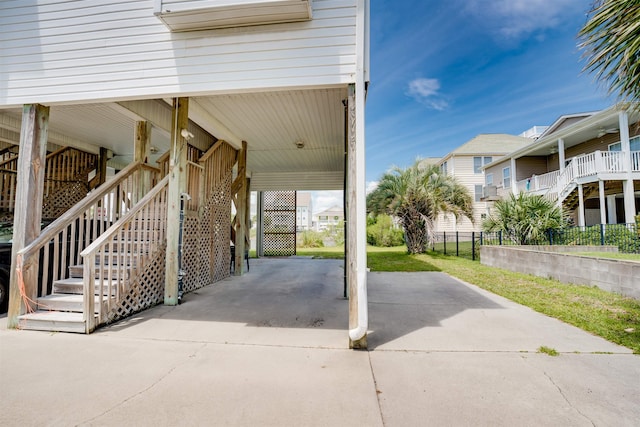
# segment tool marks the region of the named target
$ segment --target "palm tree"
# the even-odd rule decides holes
[[[581,40],[580,48],[585,50],[586,62],[585,71],[595,72],[598,79],[608,85],[609,93],[617,93],[622,100],[631,101],[640,101],[640,2],[636,0],[595,0],[588,21],[580,31],[579,36]]]
[[[553,202],[541,195],[521,193],[516,196],[511,194],[509,198],[496,201],[494,206],[496,214],[492,214],[483,222],[482,227],[485,232],[494,232],[501,231],[504,236],[516,244],[524,245],[538,243],[545,239],[548,231],[562,229],[566,224],[561,208]]]
[[[440,213],[451,213],[457,217],[464,216],[472,220],[473,206],[471,197],[466,187],[460,184],[454,177],[443,174],[437,166],[421,166],[419,159],[414,165],[404,169],[396,167],[382,176],[376,189],[367,196],[367,209],[375,215],[383,213],[397,217],[402,225],[405,233],[405,242],[410,253],[422,253],[426,251],[427,244],[433,241],[434,223]]]

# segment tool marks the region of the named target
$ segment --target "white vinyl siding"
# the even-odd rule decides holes
[[[13,0],[0,2],[0,106],[15,106],[33,102],[46,103],[169,96],[179,94],[192,96],[247,90],[295,87],[340,85],[354,82],[356,69],[356,0],[313,0],[313,20],[303,22],[177,33],[173,33],[153,14],[154,0],[111,1],[83,0],[70,2],[62,0],[25,2]]]

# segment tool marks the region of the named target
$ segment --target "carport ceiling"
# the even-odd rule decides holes
[[[261,173],[342,171],[344,166],[344,108],[342,102],[346,97],[346,89],[324,89],[306,91],[268,92],[200,97],[195,99],[210,115],[217,118],[237,137],[248,142],[248,171]],[[207,123],[199,123],[203,128],[207,129]]]

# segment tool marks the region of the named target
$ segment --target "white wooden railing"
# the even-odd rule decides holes
[[[137,280],[143,288],[147,284],[137,278],[166,241],[167,198],[169,176],[167,175],[133,207],[98,238],[81,252],[83,260],[83,285],[84,317],[88,334],[97,326],[115,319],[109,317],[115,307],[127,296],[133,281]],[[97,314],[97,320],[92,314]]]
[[[25,289],[31,289],[33,295],[22,295],[34,302],[35,297],[49,295],[53,281],[69,277],[68,266],[80,264],[80,253],[110,227],[112,223],[127,213],[155,184],[159,170],[145,164],[133,163],[119,173],[111,180],[90,192],[86,197],[45,228],[35,240],[18,252],[17,271],[26,272],[35,269],[32,274],[25,275]],[[35,283],[26,283],[29,279]],[[40,286],[38,291],[38,281]]]
[[[553,171],[546,174],[533,176],[517,183],[517,187],[519,192],[539,192],[546,190],[544,194],[551,195],[555,194],[564,197],[569,189],[575,187],[575,180],[579,178],[594,176],[601,173],[622,173],[626,172],[626,152],[595,151],[595,152],[574,157],[566,166],[563,172],[557,171]],[[631,172],[640,172],[640,151],[633,151],[631,154]]]

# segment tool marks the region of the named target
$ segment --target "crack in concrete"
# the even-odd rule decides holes
[[[90,423],[102,417],[135,398],[141,396],[158,385],[168,377],[179,367],[186,363],[195,356],[208,345],[204,344],[190,354],[187,355],[186,360],[183,361],[170,368],[167,372],[147,387],[127,397],[101,413],[91,418],[76,424],[76,426],[85,425]]]
[[[367,355],[369,363],[371,373],[374,385],[374,389],[376,396],[380,418],[383,427],[386,425],[385,422],[383,412],[381,407],[380,394],[382,393],[378,388],[377,380],[375,374],[372,364],[371,356],[371,352],[367,350]]]
[[[571,408],[584,418],[591,423],[592,426],[596,426],[595,422],[591,419],[584,413],[578,408],[572,404],[572,403],[565,394],[562,389],[545,370],[542,370],[542,373],[557,390],[564,400],[569,406]]]

